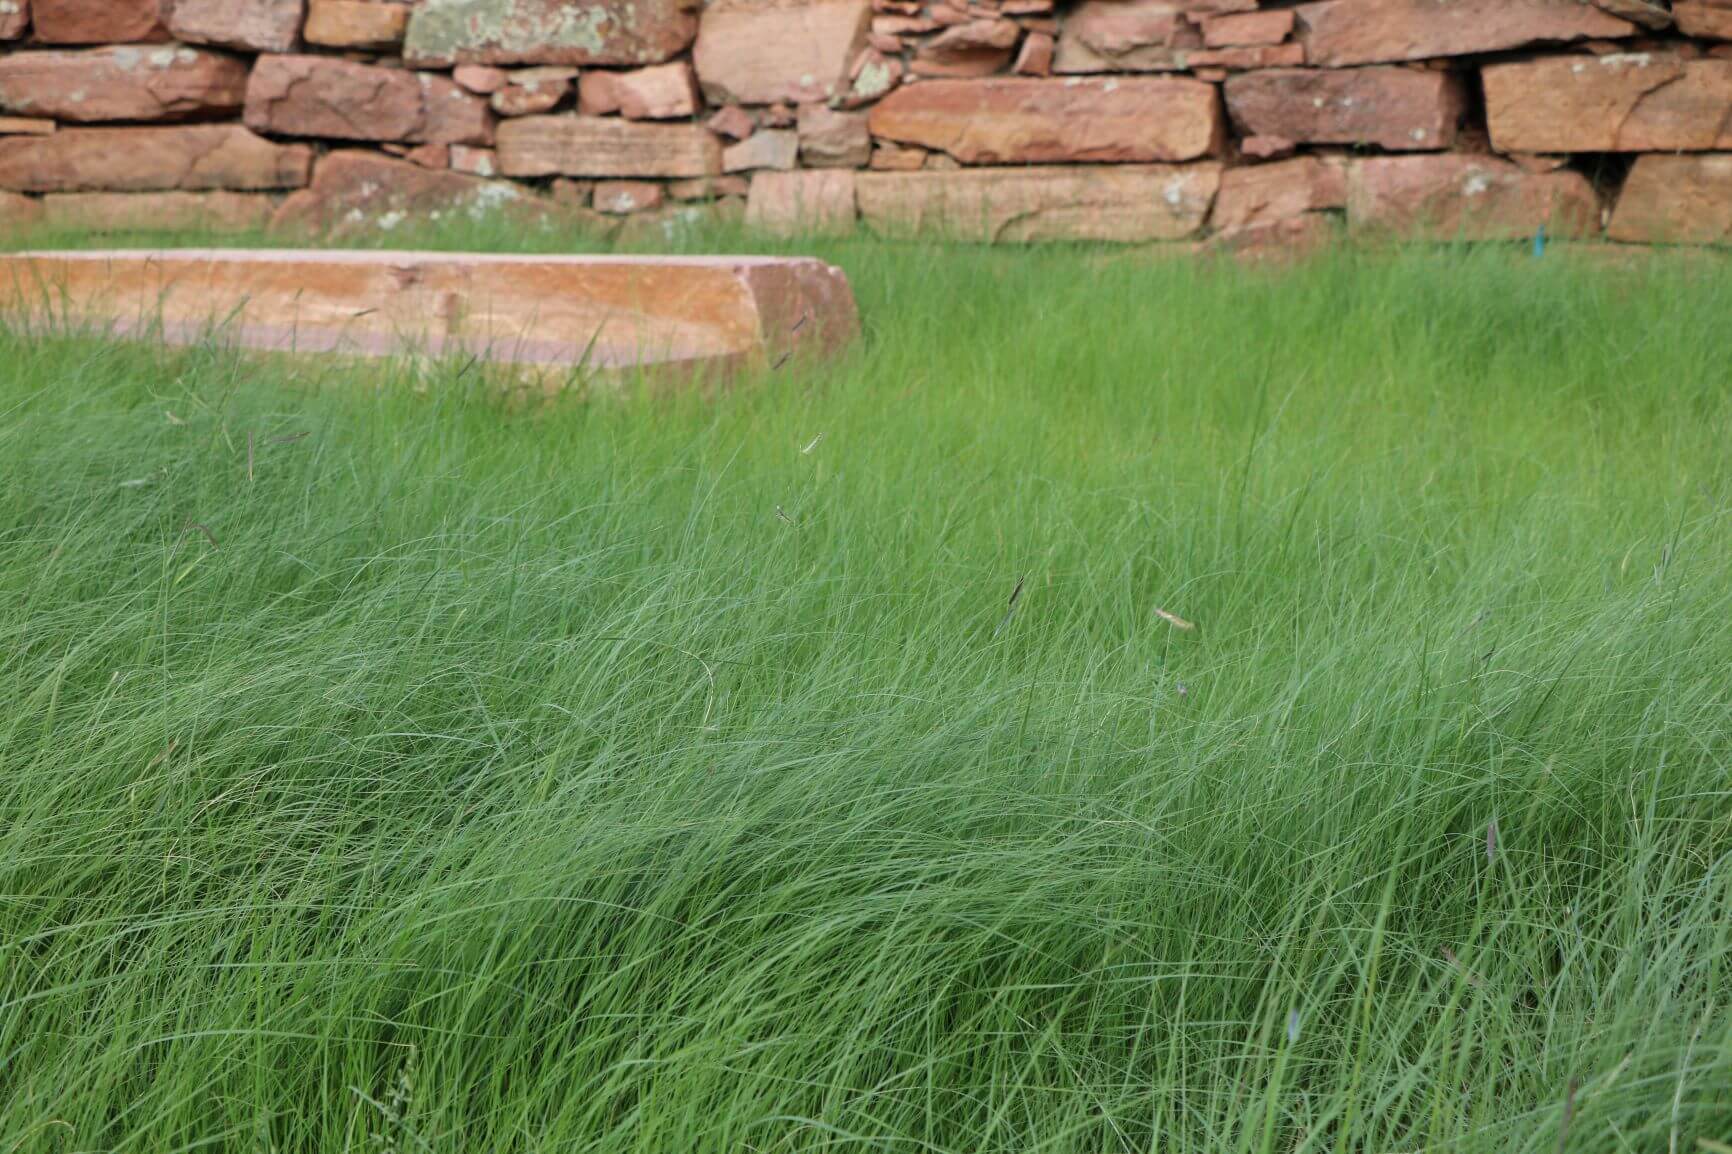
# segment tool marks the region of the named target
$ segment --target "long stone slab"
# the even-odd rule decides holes
[[[676,375],[723,374],[781,363],[795,354],[826,355],[839,351],[857,336],[858,322],[852,290],[842,270],[807,258],[546,256],[408,252],[190,249],[147,251],[29,252],[0,255],[0,312],[21,318],[93,329],[115,336],[193,343],[212,338],[263,351],[363,355],[473,356],[497,364],[588,367],[600,370],[675,370]]]

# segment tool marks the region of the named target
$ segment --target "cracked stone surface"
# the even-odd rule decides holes
[[[492,120],[485,101],[444,77],[317,56],[269,56],[260,58],[252,72],[245,101],[245,123],[254,130],[278,135],[353,140],[435,143],[490,144],[492,139]]]
[[[665,62],[687,49],[697,31],[696,0],[632,0],[624,4],[608,0],[423,0],[411,16],[404,47],[406,59],[417,65],[462,63],[485,64],[645,65]]]
[[[278,144],[258,136],[237,124],[164,127],[66,129],[47,136],[0,137],[0,189],[31,192],[206,190],[212,189],[255,190],[299,188],[308,182],[312,152],[307,146]]]
[[[160,45],[127,45],[83,51],[26,51],[0,57],[0,110],[20,115],[49,117],[62,122],[157,121],[235,113],[244,102],[248,65],[238,57],[172,44]]]
[[[1686,59],[1663,52],[1601,56],[1565,56],[1489,66],[1484,71],[1487,119],[1494,147],[1503,152],[1530,153],[1707,151],[1732,148],[1732,60]]]
[[[175,37],[188,42],[215,45],[256,52],[289,52],[295,49],[304,17],[304,0],[174,0],[168,8],[168,29]]]
[[[1668,244],[1724,244],[1732,239],[1732,155],[1711,154],[1707,155],[1651,155],[1638,158],[1624,184],[1608,229],[1611,239],[1633,243]]]

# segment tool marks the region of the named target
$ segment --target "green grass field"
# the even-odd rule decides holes
[[[817,247],[852,273],[868,330],[857,355],[823,370],[785,370],[711,399],[637,393],[525,406],[455,365],[301,363],[0,333],[0,1145],[0,1151],[951,1151],[1082,1152],[1723,1151],[1732,1123],[1732,269],[1673,258],[1635,266],[1480,249],[1348,254],[1283,272],[1053,250],[1011,252],[835,242]]]

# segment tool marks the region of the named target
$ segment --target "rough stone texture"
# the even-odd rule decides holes
[[[1452,146],[1467,105],[1466,90],[1458,75],[1393,66],[1343,70],[1281,69],[1242,73],[1229,78],[1223,88],[1229,112],[1243,135],[1278,137],[1300,143],[1375,145],[1393,151],[1433,150]]]
[[[49,135],[56,131],[58,126],[52,119],[29,117],[0,116],[0,135]]]
[[[1037,77],[1047,76],[1052,74],[1055,48],[1055,39],[1051,34],[1037,31],[1030,33],[1025,37],[1012,71],[1017,75]]]
[[[40,201],[17,193],[0,191],[0,235],[9,230],[21,230],[39,226],[42,211]]]
[[[558,66],[544,66],[517,71],[510,75],[508,83],[492,93],[488,105],[501,116],[522,116],[550,112],[570,97],[577,74],[575,69]]]
[[[1309,213],[1344,209],[1347,201],[1346,165],[1338,159],[1307,156],[1270,164],[1230,168],[1224,173],[1210,222],[1217,232],[1230,234],[1271,227]]]
[[[310,186],[288,197],[272,219],[272,228],[343,232],[359,227],[390,229],[413,217],[436,220],[445,215],[461,213],[478,219],[502,210],[526,211],[536,206],[536,198],[514,186],[458,172],[435,170],[365,151],[346,150],[329,153],[318,162]]]
[[[1630,21],[1649,29],[1659,30],[1671,27],[1673,15],[1668,6],[1669,0],[1592,0],[1598,7],[1614,15]],[[1680,4],[1690,0],[1678,0]]]
[[[1203,18],[1201,25],[1205,47],[1211,49],[1232,47],[1278,45],[1291,34],[1296,23],[1291,9],[1283,9]]]
[[[304,15],[304,0],[167,0],[168,28],[175,37],[188,42],[214,45],[256,52],[288,52],[295,49]]]
[[[1441,238],[1483,240],[1532,238],[1542,226],[1554,237],[1587,237],[1599,231],[1600,207],[1591,185],[1580,173],[1562,170],[1537,175],[1498,157],[1451,154],[1430,156],[1360,158],[1350,164],[1348,172],[1348,220],[1352,230],[1373,230],[1407,235],[1428,234]]]
[[[48,136],[0,137],[0,189],[34,192],[200,190],[220,189],[251,190],[298,188],[307,183],[312,151],[304,145],[286,145],[268,141],[235,124],[167,127],[68,129]]]
[[[168,191],[143,193],[75,193],[51,194],[42,198],[42,223],[52,228],[107,232],[158,229],[179,229],[229,233],[261,230],[266,226],[277,206],[273,198],[265,194],[221,191],[203,192]]]
[[[1010,64],[1022,30],[1013,20],[997,18],[976,20],[953,26],[920,45],[915,53],[911,68],[916,75],[947,77],[982,77],[997,73]]]
[[[857,206],[855,173],[841,171],[774,172],[758,172],[752,179],[744,221],[749,227],[776,236],[834,235],[852,232],[856,226]]]
[[[864,168],[871,156],[871,139],[867,114],[859,112],[840,112],[820,104],[801,105],[798,116],[799,159],[808,168]]]
[[[30,22],[30,0],[0,0],[0,40],[11,40],[21,38],[28,29]]]
[[[624,72],[587,71],[579,81],[582,89],[580,109],[587,115],[619,114],[633,120],[658,120],[681,119],[693,116],[699,111],[697,84],[690,64],[683,60],[647,68]]]
[[[309,44],[332,48],[380,51],[392,51],[400,46],[404,38],[411,9],[410,5],[379,0],[309,0],[303,36]]]
[[[167,40],[168,35],[163,19],[164,0],[31,0],[32,35],[36,41],[47,44],[112,44]]]
[[[468,91],[481,95],[490,95],[509,83],[510,75],[503,69],[491,66],[470,64],[456,66],[452,73],[452,79],[461,87]]]
[[[238,57],[170,44],[159,46],[121,46],[88,50],[20,52],[0,57],[0,110],[75,123],[111,121],[159,121],[233,114],[244,103],[248,65]]]
[[[1140,242],[1183,239],[1196,235],[1202,228],[1220,184],[1221,168],[1212,162],[1182,166],[1087,166],[1047,169],[991,169],[944,172],[865,172],[855,176],[861,216],[873,230],[898,237],[930,232],[955,238],[991,242],[1028,242],[1059,239]]]
[[[283,135],[338,139],[485,144],[491,141],[492,126],[485,102],[444,77],[315,56],[265,56],[256,63],[247,88],[244,122],[257,131]]]
[[[1732,240],[1732,153],[1683,156],[1649,155],[1638,158],[1625,182],[1608,230],[1612,239],[1625,242],[1659,244],[1725,244]]]
[[[1577,0],[1368,0],[1323,0],[1296,8],[1300,36],[1312,66],[1337,67],[1502,51],[1538,42],[1563,42],[1595,38],[1613,39],[1635,34],[1636,26]]]
[[[1053,70],[1060,74],[1123,71],[1172,71],[1185,69],[1188,51],[1203,47],[1202,36],[1179,5],[1168,0],[1082,0],[1066,17],[1056,47]],[[1254,1],[1242,7],[1255,7]]]
[[[1489,130],[1498,151],[1544,153],[1686,151],[1732,149],[1732,61],[1709,59],[1687,60],[1671,54],[1648,53],[1631,55],[1567,56],[1488,66],[1483,72]]]
[[[988,79],[925,82],[900,89],[873,108],[869,123],[875,137],[945,152],[967,165],[1032,163],[1185,161],[1206,156],[1216,150],[1223,127],[1219,100],[1214,86],[1186,78],[1143,77],[1101,80]]]
[[[723,172],[738,173],[763,169],[790,170],[796,167],[799,148],[798,132],[784,129],[765,129],[738,143],[724,148],[722,156]]]
[[[796,103],[826,100],[847,89],[849,69],[864,43],[871,13],[871,0],[712,0],[704,9],[694,50],[694,61],[700,85],[710,103],[770,104],[781,100]]]
[[[424,146],[429,147],[448,147],[449,153],[446,165],[426,167],[448,168],[456,172],[485,177],[493,177],[499,175],[497,156],[494,149],[459,145],[449,146]]]
[[[497,146],[502,171],[508,176],[691,177],[720,174],[722,146],[716,136],[699,125],[665,125],[580,116],[558,115],[514,119],[499,126]]]
[[[697,28],[696,0],[582,0],[422,0],[411,18],[404,51],[411,64],[424,65],[459,63],[629,66],[664,62],[689,47]]]
[[[1707,39],[1732,40],[1732,6],[1712,0],[1675,0],[1673,12],[1679,31],[1688,36]]]
[[[624,369],[653,368],[720,373],[777,366],[790,357],[833,356],[856,338],[859,326],[851,289],[842,270],[803,258],[529,256],[390,252],[170,250],[125,252],[29,253],[0,257],[0,307],[16,315],[39,309],[39,286],[48,284],[74,320],[101,324],[119,337],[138,332],[179,344],[207,339],[214,328],[240,348],[299,353],[473,355],[495,363]]]
[[[656,209],[664,202],[665,194],[662,185],[650,181],[612,180],[599,182],[593,191],[592,204],[597,211],[614,215],[624,215]]]

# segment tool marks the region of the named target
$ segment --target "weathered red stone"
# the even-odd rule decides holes
[[[1176,71],[1185,69],[1187,52],[1203,46],[1202,36],[1180,7],[1169,0],[1083,0],[1065,16],[1062,34],[1058,38],[1053,69],[1060,74],[1124,71]],[[1254,1],[1242,7],[1254,7]]]
[[[42,222],[50,228],[97,233],[168,229],[229,233],[263,230],[276,208],[275,200],[267,194],[223,191],[197,192],[167,191],[139,193],[75,193],[51,194],[42,198]]]
[[[1552,236],[1576,238],[1594,235],[1600,227],[1600,206],[1591,185],[1582,174],[1565,169],[1536,175],[1500,157],[1446,154],[1429,156],[1356,158],[1348,168],[1348,218],[1351,229],[1476,240],[1530,239],[1543,226]]]
[[[55,121],[45,118],[0,116],[0,135],[49,135],[56,131],[58,127]]]
[[[796,167],[800,139],[796,131],[784,129],[763,129],[743,141],[726,147],[722,155],[723,172],[738,173],[764,169],[790,170]]]
[[[1336,70],[1280,69],[1245,73],[1228,78],[1224,90],[1229,113],[1244,136],[1278,137],[1302,143],[1339,144],[1373,144],[1389,150],[1412,151],[1448,148],[1454,141],[1467,104],[1466,89],[1457,74],[1393,67]]]
[[[254,52],[289,52],[295,48],[304,13],[304,0],[169,0],[167,7],[168,31],[185,42],[214,45]]]
[[[842,271],[807,258],[732,257],[651,258],[271,250],[168,250],[157,252],[29,253],[0,257],[0,309],[32,316],[42,308],[43,285],[71,320],[104,325],[116,336],[136,335],[178,343],[209,340],[214,330],[240,347],[260,350],[375,355],[471,356],[494,363],[719,373],[778,366],[789,358],[833,355],[851,343],[859,330],[852,293]]]
[[[690,45],[697,29],[696,0],[514,0],[422,0],[411,17],[404,50],[410,62],[419,65],[462,63],[636,66],[662,62],[678,55]]]
[[[1021,28],[1013,21],[1001,18],[973,20],[953,26],[922,44],[915,53],[911,68],[916,75],[950,77],[983,77],[999,72],[1011,63],[1014,51],[1021,37]]]
[[[798,115],[799,156],[802,163],[809,168],[861,168],[869,162],[872,144],[867,114],[859,112],[841,112],[820,104],[801,105]]]
[[[929,232],[959,239],[998,243],[1070,240],[1137,242],[1184,239],[1202,230],[1220,183],[1221,169],[1215,162],[1176,166],[1109,165],[1053,168],[979,169],[944,172],[868,172],[855,175],[860,215],[873,230],[898,237]]]
[[[488,144],[493,126],[485,102],[444,77],[317,56],[266,56],[259,59],[252,72],[246,95],[245,122],[251,129],[272,134],[340,139]]]
[[[1055,39],[1051,34],[1037,31],[1026,35],[1013,67],[1014,73],[1021,76],[1044,77],[1052,74],[1055,45]]]
[[[1600,56],[1564,56],[1488,66],[1483,72],[1488,124],[1494,146],[1501,152],[1557,153],[1698,151],[1732,148],[1732,60],[1686,59],[1666,52]]]
[[[630,180],[605,180],[597,183],[593,191],[592,204],[597,211],[613,215],[623,215],[652,210],[661,206],[664,200],[663,186],[654,182]]]
[[[1673,15],[1679,31],[1687,36],[1707,39],[1732,40],[1732,6],[1715,0],[1674,0]]]
[[[1340,159],[1308,156],[1276,163],[1229,168],[1223,175],[1210,223],[1217,233],[1234,233],[1270,227],[1304,214],[1344,209],[1347,198],[1346,167]]]
[[[272,228],[337,233],[360,228],[393,228],[409,220],[433,220],[458,213],[479,218],[501,211],[533,215],[540,201],[525,189],[459,172],[428,169],[408,161],[357,150],[343,150],[330,153],[317,163],[310,186],[288,197],[272,219]]]
[[[12,40],[22,37],[29,27],[30,19],[30,0],[0,0],[0,40]]]
[[[0,189],[38,192],[196,190],[215,189],[258,190],[300,187],[307,182],[312,153],[305,145],[284,145],[268,141],[235,124],[166,127],[69,129],[45,136],[0,137]]]
[[[501,169],[508,176],[693,177],[720,174],[722,145],[716,136],[700,125],[644,123],[597,117],[556,115],[518,118],[499,125],[497,146]]]
[[[75,123],[110,121],[159,121],[235,113],[244,101],[248,71],[246,63],[235,56],[174,45],[126,45],[88,50],[19,52],[0,57],[0,110]]]
[[[1293,31],[1295,21],[1291,8],[1238,14],[1232,14],[1203,18],[1201,24],[1205,47],[1213,48],[1276,45],[1284,41]]]
[[[508,83],[493,92],[488,105],[501,116],[521,116],[545,113],[553,110],[570,95],[577,76],[577,70],[566,66],[540,66],[510,73]]]
[[[1654,244],[1725,244],[1732,240],[1732,154],[1685,155],[1647,155],[1638,157],[1621,191],[1609,228],[1609,236],[1617,241]]]
[[[767,104],[782,101],[798,103],[830,99],[847,89],[848,69],[863,46],[871,14],[871,0],[713,0],[704,9],[694,50],[694,62],[701,87],[711,103]]]
[[[1538,42],[1565,42],[1592,38],[1613,39],[1635,34],[1635,25],[1577,0],[1367,0],[1322,0],[1295,8],[1301,38],[1311,66],[1332,67],[1433,58],[1507,50]]]
[[[626,72],[587,71],[581,79],[581,109],[585,114],[596,115],[617,112],[629,119],[640,120],[683,119],[697,114],[699,102],[696,80],[689,63],[683,60]]]
[[[832,171],[783,172],[761,171],[752,177],[745,219],[747,226],[769,234],[786,237],[849,233],[856,227],[857,207],[854,172]]]
[[[164,0],[31,0],[32,38],[43,44],[111,44],[167,40],[168,34],[163,18]]]
[[[303,34],[307,43],[332,48],[377,51],[393,51],[402,44],[412,6],[386,0],[309,0]]]
[[[1187,78],[1139,77],[1098,80],[987,79],[927,81],[900,89],[873,108],[869,120],[874,137],[945,152],[969,165],[1084,162],[1134,163],[1193,160],[1215,152],[1223,131],[1220,103],[1214,86]]]

